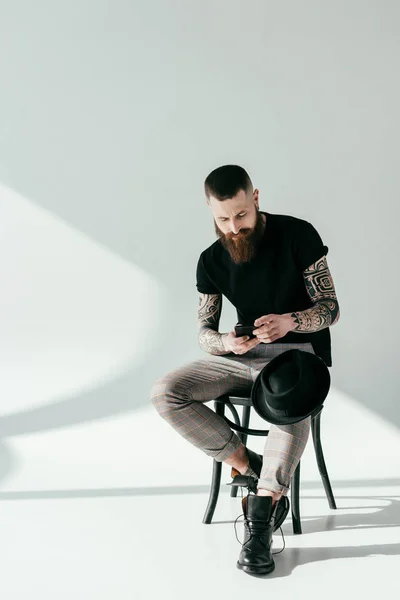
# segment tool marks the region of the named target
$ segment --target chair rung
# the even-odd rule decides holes
[[[213,400],[217,402],[225,404],[229,402],[232,404],[236,405],[247,406],[252,406],[251,398],[249,397],[226,396],[225,396],[221,396]]]

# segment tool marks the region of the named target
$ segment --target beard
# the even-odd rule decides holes
[[[235,236],[232,232],[225,234],[221,231],[214,219],[214,226],[216,233],[220,240],[222,245],[229,253],[234,263],[237,264],[245,263],[251,261],[254,257],[260,242],[263,236],[265,226],[261,212],[257,209],[256,213],[257,217],[255,226],[251,228],[240,229],[239,233]]]

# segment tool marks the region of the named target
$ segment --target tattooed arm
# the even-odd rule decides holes
[[[223,342],[223,337],[228,334],[219,334],[218,329],[222,306],[222,294],[201,294],[199,299],[198,318],[198,339],[201,349],[213,355],[223,355],[231,353],[225,349]]]
[[[314,306],[304,311],[290,313],[286,313],[286,316],[291,316],[293,325],[292,330],[301,333],[306,333],[318,331],[337,323],[340,317],[340,312],[334,285],[332,277],[329,270],[325,256],[324,256],[304,271],[303,276],[307,291]]]

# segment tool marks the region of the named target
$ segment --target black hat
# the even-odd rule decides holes
[[[304,419],[322,405],[329,391],[331,378],[328,368],[323,360],[313,353],[297,349],[290,349],[279,354],[263,367],[252,386],[251,393],[251,400],[256,413],[270,423],[280,425],[295,423]]]

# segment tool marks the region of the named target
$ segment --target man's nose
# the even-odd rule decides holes
[[[230,226],[232,233],[236,235],[239,232],[240,228],[241,227],[237,227],[239,226],[233,222],[232,224],[231,222],[231,228]]]

